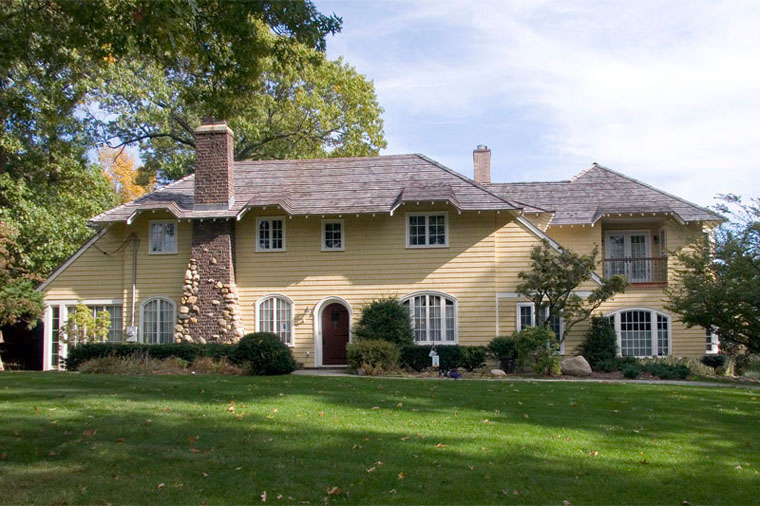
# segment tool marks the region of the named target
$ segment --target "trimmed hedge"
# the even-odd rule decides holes
[[[197,344],[176,343],[151,345],[147,344],[95,343],[77,345],[69,349],[65,364],[67,369],[76,372],[82,363],[92,359],[114,356],[119,357],[127,357],[138,355],[145,356],[156,359],[164,359],[176,357],[191,363],[198,357],[208,357],[216,359],[226,358],[232,359],[236,349],[236,345],[217,344],[219,343]]]
[[[486,356],[486,348],[479,346],[439,345],[435,347],[439,357],[439,362],[441,370],[449,370],[461,367],[469,371],[473,370],[484,365]],[[433,365],[429,354],[433,346],[429,345],[408,345],[400,347],[400,366],[419,371],[429,368]]]
[[[347,345],[347,357],[349,366],[354,370],[364,369],[367,374],[374,375],[394,370],[398,368],[399,362],[399,351],[397,346],[390,342],[382,340],[371,340],[361,339]]]
[[[413,334],[410,316],[408,307],[400,303],[396,297],[388,297],[375,300],[363,306],[361,317],[354,328],[353,333],[357,338],[365,340],[384,340],[400,346],[413,344]]]
[[[513,373],[516,368],[517,354],[516,341],[514,337],[502,336],[496,336],[487,346],[489,355],[499,361],[500,367],[503,370],[508,373]]]
[[[248,368],[250,374],[257,375],[272,375],[289,374],[298,368],[291,351],[276,334],[267,332],[258,332],[245,335],[235,347],[235,353],[233,357],[235,362]]]

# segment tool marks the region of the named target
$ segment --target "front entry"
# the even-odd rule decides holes
[[[321,316],[322,346],[322,365],[346,365],[347,361],[346,346],[349,341],[349,313],[345,306],[339,303],[331,303],[322,309]]]

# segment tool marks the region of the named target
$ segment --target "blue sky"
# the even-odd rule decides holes
[[[760,1],[651,1],[595,2],[519,0],[435,1],[381,1],[315,0],[321,12],[334,12],[344,19],[343,32],[328,39],[328,58],[342,57],[374,82],[380,103],[384,108],[385,131],[388,144],[384,154],[421,152],[467,175],[472,175],[472,148],[485,143],[492,149],[492,175],[494,182],[567,179],[595,161],[698,203],[711,205],[714,194],[730,192],[760,197],[760,29]]]

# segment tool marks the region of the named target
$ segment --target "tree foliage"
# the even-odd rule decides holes
[[[119,196],[120,203],[125,203],[134,200],[149,191],[156,182],[155,177],[149,177],[145,180],[141,181],[141,175],[135,167],[134,156],[130,153],[123,149],[116,149],[103,146],[98,151],[100,164],[103,172],[110,182],[113,189]]]
[[[760,199],[754,198],[745,204],[740,197],[733,195],[719,196],[721,202],[716,208],[731,220],[715,230],[714,241],[708,236],[702,237],[677,255],[680,266],[676,271],[677,282],[669,287],[666,292],[669,299],[666,308],[678,314],[688,327],[697,326],[716,329],[723,347],[739,346],[749,353],[760,353]]]
[[[192,170],[193,127],[205,116],[228,119],[236,130],[239,157],[274,158],[374,153],[384,145],[380,115],[372,84],[344,63],[327,61],[323,55],[327,36],[340,31],[341,18],[319,12],[311,0],[234,2],[221,0],[86,0],[68,3],[50,0],[7,0],[0,14],[0,220],[17,231],[16,239],[8,245],[17,261],[3,275],[15,280],[20,272],[29,279],[43,279],[90,236],[86,220],[119,202],[101,170],[87,158],[89,152],[105,141],[114,146],[132,144],[144,150],[146,163],[135,182],[144,186],[158,173],[171,180]]]
[[[408,307],[400,303],[396,297],[387,297],[372,301],[363,307],[361,317],[352,331],[357,338],[369,340],[383,340],[391,342],[397,345],[413,344],[414,337]]]
[[[614,276],[601,280],[601,284],[592,290],[589,296],[585,299],[573,292],[583,283],[591,280],[597,263],[598,249],[596,245],[590,254],[581,255],[566,249],[556,250],[544,243],[533,248],[531,252],[531,270],[520,272],[519,276],[522,281],[517,287],[517,292],[530,300],[535,306],[538,326],[548,327],[553,317],[561,315],[564,320],[564,333],[556,338],[562,343],[574,325],[587,319],[606,301],[625,290],[627,282],[623,276]]]
[[[109,332],[111,321],[109,311],[101,311],[94,315],[93,310],[79,301],[73,312],[70,312],[65,323],[66,332],[62,335],[62,341],[73,345],[84,344],[107,341],[107,337]]]

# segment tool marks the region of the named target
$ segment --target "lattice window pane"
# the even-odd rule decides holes
[[[428,227],[429,235],[429,245],[445,245],[445,215],[437,215],[435,216],[429,216],[429,223]]]
[[[456,337],[456,319],[454,302],[445,298],[446,323],[445,336],[445,340],[449,342],[454,342]]]
[[[259,224],[259,245],[260,249],[270,249],[270,223],[266,220],[262,220]]]
[[[533,308],[530,306],[519,306],[519,315],[520,329],[521,329],[533,326]]]
[[[426,245],[426,238],[425,227],[426,216],[409,216],[409,245]]]
[[[428,296],[429,302],[428,319],[429,317],[429,332],[428,336],[430,341],[435,342],[441,341],[442,329],[441,297],[430,295],[432,296]]]
[[[651,313],[647,311],[625,311],[620,314],[621,321],[620,325],[621,339],[621,352],[623,356],[652,356],[652,328]]]
[[[657,345],[658,347],[657,354],[661,356],[668,355],[670,350],[669,327],[669,319],[663,315],[657,314]]]

